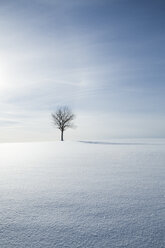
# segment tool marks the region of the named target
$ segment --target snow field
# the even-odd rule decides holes
[[[115,248],[119,247],[136,248],[165,248],[165,140],[151,141],[122,141],[114,142],[63,142],[0,144],[0,248],[41,248],[79,248]]]

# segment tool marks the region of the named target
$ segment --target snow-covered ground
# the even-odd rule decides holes
[[[0,248],[89,248],[114,248],[118,247],[137,248],[165,248],[165,140],[138,140],[130,141],[118,140],[106,142],[58,142],[42,143],[0,144]]]

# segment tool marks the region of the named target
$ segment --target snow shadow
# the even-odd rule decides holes
[[[111,142],[97,141],[80,141],[78,142],[90,144],[94,144],[109,145],[152,145],[154,144],[145,143],[131,142]]]

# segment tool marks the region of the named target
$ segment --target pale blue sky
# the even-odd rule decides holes
[[[66,139],[97,139],[151,137],[165,137],[165,45],[165,4],[164,0],[76,0],[0,0],[0,133],[1,141],[23,141],[52,140],[60,138],[58,131],[52,127],[50,113],[60,105],[69,105],[77,115],[76,124],[77,128],[66,132]]]

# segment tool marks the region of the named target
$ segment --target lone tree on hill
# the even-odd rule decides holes
[[[73,121],[75,117],[75,116],[69,108],[70,107],[64,106],[59,107],[53,114],[52,112],[52,115],[53,121],[55,126],[61,131],[61,141],[63,141],[63,135],[64,131],[68,128],[72,128],[74,127],[73,124],[72,120]]]

